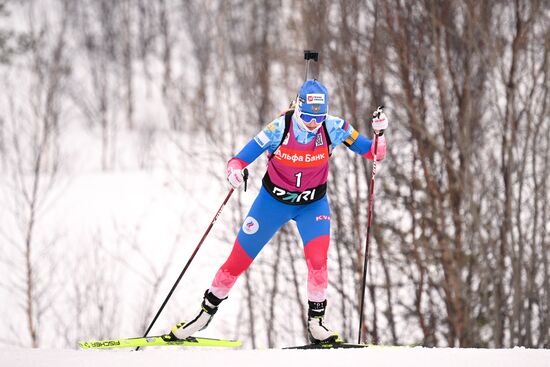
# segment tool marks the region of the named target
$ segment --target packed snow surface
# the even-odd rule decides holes
[[[208,366],[269,367],[314,366],[387,367],[391,366],[402,367],[425,367],[429,366],[462,367],[550,367],[550,350],[537,350],[520,348],[508,349],[463,349],[441,348],[376,348],[337,350],[242,350],[182,348],[176,347],[168,347],[160,349],[152,349],[135,352],[127,350],[121,351],[91,351],[5,348],[0,349],[0,366],[19,367],[52,367],[85,367],[114,366],[118,367],[187,366]]]

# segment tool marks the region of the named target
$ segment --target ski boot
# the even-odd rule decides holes
[[[208,290],[206,290],[199,314],[190,322],[182,322],[178,323],[171,329],[170,333],[165,335],[163,339],[167,341],[174,340],[184,340],[201,330],[205,329],[208,325],[217,311],[219,304],[226,298],[222,299],[218,298]]]
[[[316,302],[308,301],[309,308],[308,313],[308,333],[310,340],[313,344],[336,343],[342,342],[338,334],[326,327],[323,323],[327,302],[326,300],[322,302]]]

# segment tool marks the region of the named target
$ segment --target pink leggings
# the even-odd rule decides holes
[[[327,264],[327,255],[330,239],[330,235],[324,235],[316,238],[307,243],[304,249],[305,258],[307,263],[308,271],[307,293],[309,301],[321,302],[326,299],[326,289],[328,285]],[[216,274],[211,286],[210,291],[219,298],[225,298],[233,286],[237,279],[252,263],[254,259],[245,252],[237,239],[234,244],[232,251],[225,263],[221,267]]]

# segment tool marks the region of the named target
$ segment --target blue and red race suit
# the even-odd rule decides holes
[[[343,142],[351,150],[369,159],[373,159],[373,142],[360,134],[347,122],[340,118],[328,115],[323,127],[314,132],[305,131],[292,116],[290,129],[284,138],[285,124],[285,116],[283,115],[269,123],[260,133],[250,140],[238,154],[228,162],[228,166],[243,169],[266,151],[270,157],[267,170],[262,187],[240,229],[229,257],[216,274],[211,286],[210,291],[219,298],[225,298],[238,278],[250,265],[265,245],[284,224],[291,220],[295,222],[302,240],[308,269],[308,280],[307,293],[309,301],[320,302],[325,301],[328,282],[327,257],[330,240],[330,209],[326,194],[326,185],[330,152]],[[385,157],[386,146],[385,137],[379,137],[377,160],[381,160]]]

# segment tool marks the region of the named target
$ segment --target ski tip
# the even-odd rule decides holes
[[[81,349],[90,349],[91,347],[89,342],[81,341],[79,342],[78,343],[78,344]]]

